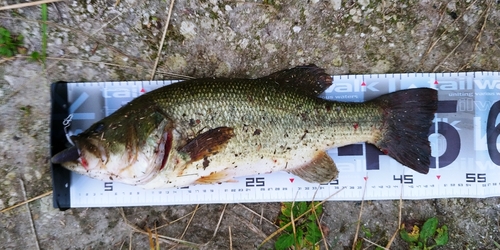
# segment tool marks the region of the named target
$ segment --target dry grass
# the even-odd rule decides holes
[[[34,241],[38,250],[40,249],[38,238],[38,234],[37,234],[33,220],[33,217],[31,209],[29,208],[29,204],[30,203],[26,202],[27,210],[29,215],[30,223],[31,228],[33,233]],[[19,178],[21,186],[24,199],[27,200],[27,196],[24,182],[21,178],[20,180]]]
[[[161,241],[168,244],[175,246],[179,244],[198,248],[201,245],[196,243],[183,240],[179,238],[176,238],[163,235],[155,234],[154,241],[160,242]],[[132,238],[132,233],[138,233],[146,235],[149,239],[151,233],[147,231],[149,230],[148,229],[144,230],[144,229],[138,227],[130,222],[126,217],[122,208],[119,209],[119,210],[123,220],[126,224],[126,225],[130,227],[132,231],[130,237],[131,240]],[[129,242],[129,247],[131,247],[133,242]],[[159,228],[155,227],[155,231]],[[150,244],[152,241],[154,240],[150,240]]]
[[[32,2],[22,3],[10,5],[0,7],[0,11],[5,10],[9,10],[23,8],[27,7],[38,6],[42,4],[52,3],[56,2],[65,1],[63,0],[42,0],[40,1],[36,1]]]
[[[487,21],[492,9],[493,1],[489,0],[484,2],[486,5],[485,11],[481,12],[481,16],[477,22],[482,22],[474,25],[470,25],[465,33],[462,37],[448,53],[438,61],[432,70],[432,72],[445,71],[455,71],[446,67],[445,63],[449,61],[452,56],[454,56],[457,50],[471,34],[476,33],[474,37],[474,43],[471,51],[467,51],[461,52],[468,55],[468,61],[458,68],[457,72],[465,70],[471,66],[471,62],[476,58],[476,53],[482,38]],[[445,28],[441,33],[437,34],[439,29],[443,28],[442,22],[446,14],[447,9],[446,4],[441,4],[440,9],[439,19],[437,24],[435,27],[434,32],[431,36],[427,49],[420,59],[420,63],[417,71],[422,71],[424,63],[425,63],[429,56],[443,41],[444,37],[446,37],[449,32],[449,30]],[[471,1],[464,10],[459,12],[457,16],[447,27],[456,27],[457,24],[468,12],[470,10],[478,4],[478,0]],[[481,27],[477,31],[477,26]]]
[[[0,213],[3,213],[11,210],[21,206],[37,200],[47,196],[52,195],[53,191],[48,191],[43,194],[26,200],[26,195],[25,197],[25,201],[22,202],[17,204],[10,207],[5,208],[1,210],[0,209]]]
[[[153,80],[156,72],[156,69],[158,65],[158,63],[161,57],[161,53],[163,48],[163,45],[165,41],[166,36],[170,21],[171,16],[173,9],[173,5],[174,7],[175,0],[171,0],[166,23],[164,26],[163,34],[159,45],[159,49],[157,55],[152,71],[150,80]]]

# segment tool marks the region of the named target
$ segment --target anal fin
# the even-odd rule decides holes
[[[180,152],[187,153],[190,157],[190,161],[192,162],[200,160],[215,154],[219,152],[224,149],[228,142],[234,135],[233,128],[225,127],[219,127],[217,128],[211,129],[197,136],[180,149]]]
[[[313,183],[327,183],[331,181],[336,178],[337,178],[338,174],[338,170],[334,162],[331,158],[326,152],[322,151],[322,152],[318,154],[314,157],[312,161],[301,167],[288,171],[291,173],[298,176],[304,180]]]

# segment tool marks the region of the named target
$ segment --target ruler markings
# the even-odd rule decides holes
[[[500,182],[491,180],[500,174],[500,168],[489,159],[488,148],[499,148],[497,140],[493,145],[486,145],[486,125],[489,109],[500,97],[500,72],[464,72],[462,73],[420,73],[334,76],[334,84],[321,97],[328,99],[354,97],[352,101],[359,101],[389,92],[412,87],[431,87],[439,90],[439,98],[445,103],[456,103],[456,112],[452,113],[454,107],[446,106],[447,113],[438,113],[435,117],[433,134],[431,140],[436,169],[432,169],[428,175],[421,175],[411,170],[402,168],[399,163],[388,157],[380,156],[381,166],[379,170],[366,170],[366,148],[363,144],[361,155],[343,156],[337,148],[328,152],[336,162],[341,172],[339,179],[326,185],[310,184],[293,175],[282,173],[238,178],[239,182],[214,185],[193,186],[186,189],[156,190],[144,190],[116,183],[108,184],[77,175],[73,173],[70,187],[71,207],[108,206],[122,206],[207,203],[236,202],[252,202],[310,200],[316,191],[316,199],[323,199],[343,188],[345,188],[330,200],[360,200],[363,196],[365,176],[369,176],[364,199],[398,199],[402,192],[403,199],[441,198],[448,197],[487,197],[500,195]],[[84,94],[89,95],[90,100],[103,99],[105,115],[109,115],[125,103],[142,94],[141,90],[150,91],[174,81],[135,81],[123,82],[68,83],[68,99],[75,101]],[[76,110],[82,120],[75,120],[71,132],[85,129],[91,119],[99,119],[98,111],[85,109],[88,101],[84,100]],[[456,130],[460,140],[460,145],[452,145],[453,139],[447,137],[449,133],[440,130],[440,125]],[[443,155],[452,147],[461,147],[454,159],[442,159]],[[246,186],[247,178],[258,178],[264,182],[263,186]],[[498,116],[494,125],[498,124]],[[292,184],[290,178],[294,179]]]

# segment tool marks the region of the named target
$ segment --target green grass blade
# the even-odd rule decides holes
[[[45,64],[46,55],[47,45],[47,40],[48,36],[47,31],[47,26],[48,14],[47,3],[46,5],[45,3],[41,5],[41,10],[42,22],[41,26],[42,36],[42,47],[41,58],[43,63]]]
[[[500,244],[495,241],[493,241],[493,242],[498,249],[500,249]]]

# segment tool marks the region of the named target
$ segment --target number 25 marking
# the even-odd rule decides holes
[[[260,187],[265,186],[265,182],[264,177],[258,177],[256,178],[246,178],[246,187]]]

